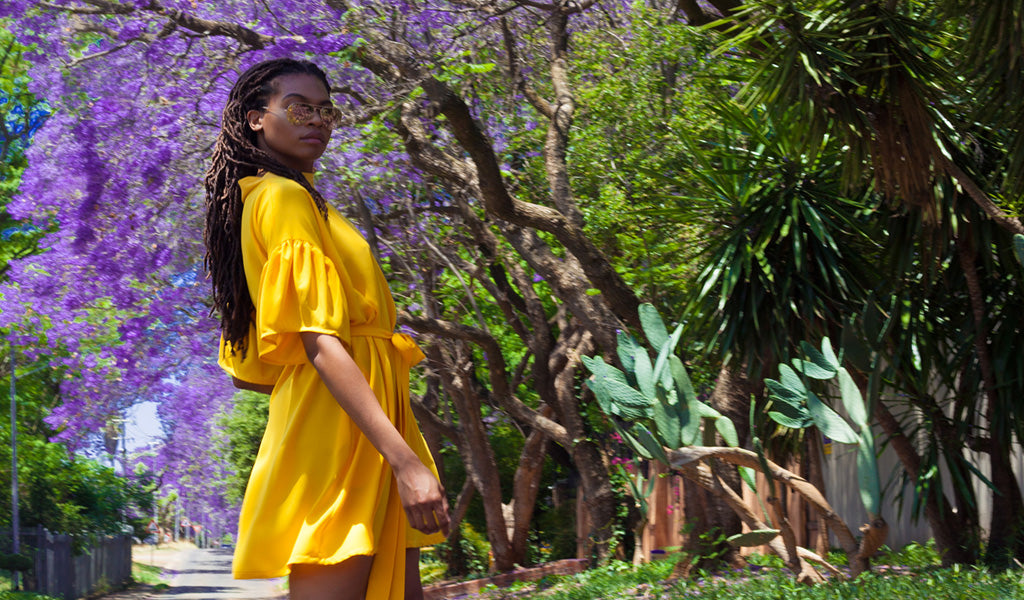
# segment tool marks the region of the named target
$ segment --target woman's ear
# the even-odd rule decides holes
[[[247,122],[251,130],[256,131],[262,130],[262,122],[264,114],[264,111],[252,109],[246,113]]]

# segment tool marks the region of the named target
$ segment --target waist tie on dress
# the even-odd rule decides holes
[[[407,334],[395,332],[379,327],[368,325],[351,325],[350,330],[351,337],[372,337],[390,340],[397,351],[404,365],[407,369],[423,360],[425,356],[412,338]]]

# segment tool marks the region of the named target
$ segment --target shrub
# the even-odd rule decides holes
[[[8,554],[0,553],[0,570],[13,571],[19,571],[21,572],[29,570],[33,567],[34,561],[32,557],[24,554]]]

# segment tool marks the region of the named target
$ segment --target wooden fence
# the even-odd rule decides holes
[[[20,533],[20,543],[23,553],[34,557],[34,568],[24,575],[24,587],[31,591],[69,600],[81,598],[100,592],[124,587],[130,581],[132,562],[131,558],[132,538],[127,535],[97,538],[89,545],[82,547],[78,553],[74,552],[74,537],[64,534],[53,534],[40,527],[32,529],[23,529]],[[10,551],[10,530],[3,534],[5,551]]]

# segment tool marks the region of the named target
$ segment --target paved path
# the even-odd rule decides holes
[[[288,596],[281,589],[282,579],[260,580],[234,580],[231,575],[232,551],[227,549],[206,549],[190,548],[182,551],[177,564],[172,566],[165,572],[170,578],[170,589],[158,595],[159,600],[260,600],[283,599]]]
[[[134,561],[163,568],[163,579],[169,582],[171,588],[156,592],[149,586],[136,586],[128,590],[105,596],[102,600],[287,600],[287,593],[282,590],[283,579],[259,580],[234,580],[231,575],[232,551],[227,549],[198,549],[188,543],[174,546],[164,546],[154,551],[148,548],[140,548],[134,551]]]

